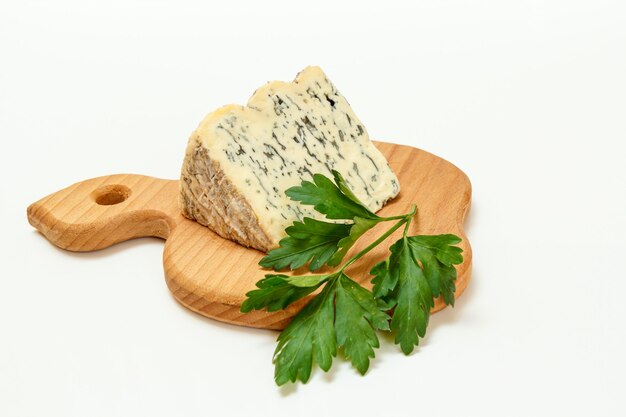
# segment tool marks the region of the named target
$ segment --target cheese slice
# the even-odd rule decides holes
[[[293,82],[271,82],[258,89],[249,100],[247,106],[227,105],[206,116],[189,139],[181,174],[180,203],[183,215],[206,226],[223,237],[266,252],[278,246],[280,239],[286,236],[284,229],[304,217],[323,219],[313,208],[291,200],[284,193],[286,189],[312,179],[313,174],[321,173],[332,178],[331,170],[337,170],[343,175],[354,194],[372,211],[378,211],[388,200],[399,194],[399,182],[384,157],[371,141],[365,128],[342,96],[319,67],[308,67],[299,73]]]

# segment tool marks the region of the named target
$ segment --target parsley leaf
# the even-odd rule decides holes
[[[397,280],[397,285],[393,292],[393,297],[396,304],[391,323],[391,329],[396,332],[395,342],[400,344],[402,351],[406,354],[411,353],[415,345],[418,345],[419,337],[424,337],[429,320],[430,310],[434,305],[431,289],[421,269],[413,257],[406,237],[403,237],[390,247],[391,255],[389,265],[389,274]]]
[[[375,330],[389,330],[389,318],[386,313],[379,310],[371,293],[352,280],[346,275],[342,273],[336,287],[336,307],[335,330],[337,338],[337,345],[342,348],[346,359],[350,359],[353,365],[361,374],[365,374],[369,366],[369,359],[374,357],[374,348],[379,348],[379,341]]]
[[[274,356],[276,384],[281,385],[287,382],[299,380],[305,382],[309,379],[314,362],[325,371],[329,369],[338,348],[342,348],[345,356],[362,375],[369,369],[370,359],[374,357],[374,348],[379,348],[379,341],[375,330],[389,330],[388,315],[378,309],[372,294],[342,272],[332,275],[323,290],[308,303],[294,318],[278,338],[278,345]]]
[[[279,270],[288,266],[293,270],[298,268],[310,261],[309,269],[313,271],[318,269],[330,260],[337,251],[339,242],[349,236],[353,225],[347,224],[330,223],[308,218],[304,218],[303,222],[295,222],[285,230],[288,235],[279,242],[280,247],[270,251],[259,263],[262,267],[268,267]]]
[[[332,364],[332,359],[336,354],[336,338],[333,324],[334,316],[334,294],[336,280],[333,280],[297,314],[289,324],[281,333],[278,338],[278,344],[274,354],[275,372],[275,380],[278,385],[282,385],[289,381],[294,382],[299,379],[303,382],[308,382],[314,361],[326,372]]]
[[[337,186],[343,195],[357,204],[369,211],[369,210],[356,196],[349,187],[346,182],[343,176],[336,170],[332,170],[333,177]],[[374,217],[377,218],[378,216]]]
[[[413,236],[409,238],[411,245],[416,247],[418,246],[430,250],[435,257],[443,264],[447,266],[462,263],[463,259],[462,254],[462,249],[456,246],[452,246],[461,242],[461,239],[455,235],[449,234],[444,234],[442,235],[425,235]]]
[[[381,307],[395,308],[390,328],[396,332],[396,340],[405,354],[409,354],[418,343],[420,337],[424,337],[431,309],[434,305],[434,298],[442,296],[446,304],[454,305],[455,282],[457,275],[454,265],[462,262],[461,248],[453,246],[461,241],[456,235],[438,235],[434,236],[421,236],[403,237],[390,247],[391,257],[375,265],[370,272],[373,276],[373,292]]]
[[[455,235],[438,235],[436,236],[413,236],[408,238],[409,244],[411,248],[413,258],[421,264],[424,272],[431,288],[433,297],[438,297],[441,295],[447,305],[454,305],[455,282],[457,275],[456,268],[452,265],[462,263],[462,249],[452,245],[460,243],[461,240]]]
[[[285,192],[292,200],[301,202],[306,205],[313,205],[315,210],[325,215],[330,219],[347,219],[351,220],[356,217],[360,217],[366,219],[379,219],[379,216],[373,213],[354,196],[345,183],[339,173],[333,171],[335,178],[339,185],[334,184],[330,179],[321,174],[315,174],[313,177],[314,182],[302,181],[301,185],[292,187]],[[349,194],[344,193],[347,190]]]
[[[379,300],[385,299],[386,303],[389,303],[391,297],[389,296],[390,292],[394,290],[398,281],[398,277],[397,273],[391,274],[389,267],[389,257],[374,266],[370,272],[374,277],[371,281],[373,285],[373,289],[372,290],[375,297]],[[388,304],[390,309],[396,304],[394,303]]]
[[[285,308],[290,304],[300,299],[313,292],[330,277],[326,275],[310,276],[291,276],[276,274],[267,274],[265,278],[257,282],[258,289],[246,293],[247,298],[242,305],[240,310],[245,313],[254,310],[259,310],[265,308],[270,312],[280,310]]]

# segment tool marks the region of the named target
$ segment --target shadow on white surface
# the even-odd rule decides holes
[[[469,281],[466,288],[459,298],[455,300],[455,305],[447,307],[431,316],[427,334],[424,342],[427,343],[429,333],[431,334],[436,333],[437,329],[454,324],[460,320],[464,311],[468,309],[477,287],[479,281],[476,276],[476,249],[473,243],[472,236],[472,227],[474,222],[475,212],[473,203],[464,222],[464,230],[468,240],[472,249],[472,269]]]
[[[51,242],[42,234],[38,230],[33,230],[32,233],[39,235],[44,240],[54,249],[65,256],[69,256],[73,258],[94,259],[98,259],[105,258],[130,249],[143,245],[164,245],[165,240],[155,237],[143,237],[131,239],[123,242],[118,243],[106,248],[94,251],[76,252],[63,249],[55,245]]]
[[[142,245],[164,245],[165,241],[164,239],[153,237],[145,237],[137,238],[115,244],[109,247],[95,251],[79,252],[70,251],[60,248],[49,241],[38,231],[33,231],[49,243],[49,245],[64,256],[68,256],[74,258],[79,258],[87,260],[100,259],[114,256],[118,253],[129,250]],[[275,338],[279,333],[275,331],[234,325],[206,317],[185,307],[172,296],[171,299],[180,310],[194,319],[199,320],[207,324],[232,331],[233,329],[240,332],[251,334],[265,333]]]
[[[246,334],[257,335],[261,334],[265,336],[270,336],[274,340],[279,334],[277,331],[273,330],[264,329],[241,326],[224,322],[204,316],[191,310],[184,306],[171,295],[171,299],[173,300],[180,310],[194,319],[218,328],[230,331],[235,331]]]
[[[463,295],[457,301],[454,308],[448,307],[432,316],[425,339],[420,339],[420,343],[409,356],[420,354],[423,349],[427,348],[440,329],[453,325],[457,325],[469,308],[468,306],[475,293],[478,281],[474,273]],[[275,344],[275,340],[279,333],[274,330],[259,329],[225,323],[201,315],[187,308],[181,304],[170,294],[170,300],[182,314],[205,325],[224,331],[241,334],[256,338],[263,337],[262,346],[267,345],[268,351],[273,351]],[[91,260],[98,260],[114,256],[123,251],[130,251],[141,246],[163,246],[165,241],[159,238],[151,237],[145,237],[128,240],[97,251],[83,252],[74,252],[62,249],[49,242],[42,234],[33,229],[32,233],[36,233],[58,252],[62,256],[67,256],[74,259]],[[341,378],[341,373],[353,373],[355,377],[360,377],[358,373],[344,357],[342,352],[338,352],[329,371],[325,372],[315,366],[312,371],[310,382],[321,383],[326,386],[334,383]],[[369,369],[365,377],[382,368],[391,356],[404,356],[394,341],[394,334],[379,332],[380,348],[375,351],[376,357],[371,360]],[[281,387],[277,388],[280,396],[286,398],[298,393],[302,384],[298,383],[289,383]],[[475,209],[471,209],[467,216],[465,223],[465,231],[471,244],[473,221],[475,215]],[[156,282],[155,285],[165,285],[165,282]],[[162,274],[159,279],[164,279]]]

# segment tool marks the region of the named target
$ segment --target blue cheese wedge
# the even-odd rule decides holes
[[[372,211],[378,211],[388,200],[399,194],[399,182],[385,158],[371,141],[365,128],[347,102],[319,67],[308,67],[299,73],[293,82],[271,82],[258,89],[249,100],[247,106],[227,105],[206,116],[189,139],[181,174],[180,203],[183,215],[204,225],[223,237],[266,252],[278,246],[280,239],[286,236],[284,229],[304,217],[325,218],[310,207],[291,200],[284,193],[286,189],[312,179],[313,174],[320,173],[332,177],[331,169],[341,173],[356,196]]]

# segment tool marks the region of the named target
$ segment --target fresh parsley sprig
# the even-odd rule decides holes
[[[367,371],[375,349],[379,347],[377,330],[395,332],[395,342],[408,355],[424,336],[435,298],[441,296],[446,304],[453,305],[456,276],[455,265],[462,262],[461,248],[455,246],[462,240],[455,235],[408,236],[409,226],[417,210],[414,205],[407,214],[389,217],[381,217],[372,212],[352,193],[341,174],[333,170],[334,182],[321,174],[315,174],[312,182],[304,181],[298,186],[288,189],[286,193],[291,199],[310,206],[331,220],[340,220],[348,223],[336,223],[304,218],[286,229],[287,237],[281,240],[279,248],[272,250],[259,262],[261,266],[278,270],[286,268],[297,269],[307,264],[312,272],[325,265],[339,266],[349,250],[362,235],[379,223],[397,220],[395,224],[366,247],[342,264],[337,270],[327,274],[291,276],[282,274],[268,274],[256,284],[257,289],[249,292],[241,308],[242,312],[264,309],[271,311],[280,310],[322,288],[295,316],[279,336],[274,358],[276,383],[280,385],[298,380],[308,382],[314,362],[325,371],[329,369],[339,349],[362,375]],[[403,236],[390,247],[390,256],[371,269],[373,290],[369,291],[348,276],[345,270],[404,225]]]

